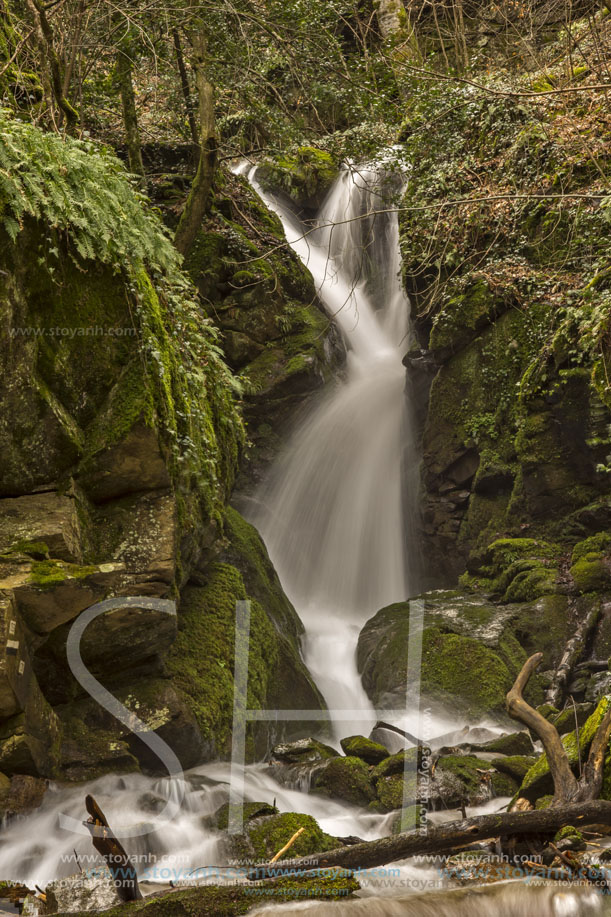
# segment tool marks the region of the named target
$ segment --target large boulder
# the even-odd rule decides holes
[[[559,660],[570,631],[566,596],[544,596],[535,603],[498,606],[482,597],[458,591],[435,591],[416,599],[424,603],[424,628],[422,634],[422,665],[419,689],[426,698],[472,718],[503,714],[506,694],[527,656],[539,649],[544,653],[543,669],[552,668]],[[405,699],[410,621],[410,603],[397,603],[381,610],[366,623],[359,636],[357,660],[365,690],[376,705],[395,704]],[[535,703],[542,702],[542,676],[531,679],[526,695]]]

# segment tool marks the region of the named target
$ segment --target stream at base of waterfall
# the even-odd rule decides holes
[[[361,685],[355,659],[358,634],[365,621],[379,609],[418,592],[414,523],[418,465],[402,358],[409,346],[409,305],[401,285],[398,222],[391,203],[403,179],[379,166],[344,167],[323,205],[315,229],[306,231],[287,203],[264,191],[257,183],[256,168],[238,167],[281,220],[289,243],[311,270],[321,303],[342,334],[347,351],[346,373],[310,409],[257,495],[250,517],[262,534],[284,588],[305,623],[304,658],[330,709],[334,745],[343,735],[367,735],[378,718]],[[178,779],[107,775],[84,786],[51,784],[40,809],[28,818],[14,820],[0,832],[0,878],[43,886],[51,880],[100,864],[87,837],[76,837],[58,827],[59,813],[81,819],[85,792],[94,795],[113,827],[150,823],[150,831],[129,841],[129,852],[136,857],[141,882],[157,885],[187,878],[196,870],[199,882],[236,882],[236,875],[223,860],[221,833],[213,828],[212,814],[229,799],[231,764],[220,762],[196,767]],[[430,891],[445,884],[438,865],[406,861],[374,876],[360,876],[364,901],[265,906],[278,915],[306,911],[312,917],[413,915],[418,916],[538,915],[602,915],[602,899],[589,889],[528,888],[516,884],[467,893]],[[244,800],[273,803],[282,811],[310,813],[328,834],[372,839],[390,833],[392,815],[382,815],[277,783],[263,763],[244,767]],[[464,725],[451,715],[429,719],[425,736],[417,709],[395,719],[395,724],[428,740]],[[182,797],[179,815],[163,823],[155,816],[172,797]],[[508,801],[494,798],[470,813],[495,811]],[[429,813],[431,824],[456,817],[456,812]]]

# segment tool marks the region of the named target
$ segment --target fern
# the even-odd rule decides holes
[[[68,240],[74,262],[102,262],[123,275],[132,296],[147,373],[156,376],[159,420],[173,454],[178,475],[187,491],[194,479],[210,513],[216,512],[226,496],[224,490],[234,474],[238,444],[243,440],[243,426],[235,401],[241,387],[224,362],[217,331],[203,313],[193,286],[181,269],[181,259],[158,216],[150,210],[148,199],[133,187],[122,164],[112,153],[95,144],[44,133],[33,125],[14,119],[0,109],[0,219],[10,239],[15,243],[27,217],[40,221]],[[137,283],[143,267],[154,282],[162,307],[163,329],[158,329],[146,292]],[[167,379],[158,348],[169,348],[172,379]]]

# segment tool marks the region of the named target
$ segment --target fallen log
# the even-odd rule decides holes
[[[267,863],[248,871],[248,880],[253,880],[288,874],[302,874],[313,869],[340,867],[344,869],[358,869],[371,868],[414,856],[442,854],[471,843],[499,837],[543,835],[553,836],[559,829],[568,825],[576,827],[593,824],[611,825],[611,801],[599,800],[557,808],[550,808],[525,812],[498,813],[476,817],[431,828],[425,832],[406,833],[336,849],[307,857],[280,862],[271,867]]]
[[[84,822],[92,834],[92,842],[95,849],[104,859],[112,876],[118,894],[122,901],[127,902],[143,899],[139,887],[136,870],[124,848],[115,836],[109,826],[106,818],[95,800],[91,795],[86,795],[86,807],[89,814],[88,820]]]

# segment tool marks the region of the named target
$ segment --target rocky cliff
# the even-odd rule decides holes
[[[317,709],[325,705],[300,659],[301,622],[283,593],[257,532],[227,506],[245,439],[238,401],[242,387],[224,361],[223,347],[236,370],[248,366],[248,397],[253,408],[264,390],[282,408],[317,387],[328,371],[324,351],[325,320],[314,304],[308,273],[282,252],[270,268],[257,260],[241,276],[232,260],[258,253],[249,233],[275,247],[283,241],[280,228],[242,184],[232,186],[233,198],[217,198],[216,228],[206,227],[188,265],[208,306],[205,311],[158,219],[129,182],[117,159],[90,144],[64,140],[3,118],[0,279],[2,375],[0,382],[0,605],[5,650],[0,671],[0,769],[4,774],[81,779],[110,770],[164,771],[149,749],[82,690],[66,662],[66,638],[80,612],[107,597],[143,597],[96,619],[85,633],[80,648],[85,665],[114,696],[172,747],[185,767],[228,751],[233,699],[233,631],[236,599],[252,598],[249,705],[275,707],[290,691],[293,706]],[[264,725],[251,738],[248,753],[263,751],[271,728]],[[146,598],[175,601],[177,616],[149,607]],[[207,316],[223,314],[221,337]]]

